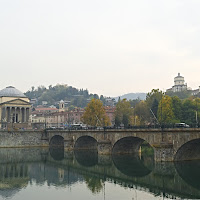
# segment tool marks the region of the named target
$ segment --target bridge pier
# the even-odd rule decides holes
[[[153,146],[154,150],[154,160],[159,162],[166,161],[173,161],[174,159],[174,155],[173,144],[167,143],[162,143],[158,144],[154,144]]]
[[[74,148],[74,140],[72,139],[68,139],[66,140],[65,138],[64,143],[64,149],[68,151],[72,151]]]
[[[98,154],[111,154],[112,150],[111,142],[106,140],[101,140],[103,141],[98,141],[97,147],[98,151]]]
[[[106,166],[112,165],[112,160],[111,155],[104,155],[100,154],[102,155],[98,155],[98,164],[103,166],[108,165]]]

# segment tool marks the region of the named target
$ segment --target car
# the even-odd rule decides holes
[[[176,122],[175,127],[180,128],[189,128],[190,126],[188,124],[184,123],[177,123]]]

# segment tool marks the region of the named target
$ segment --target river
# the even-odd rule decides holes
[[[129,200],[142,200],[147,199],[151,200],[158,199],[200,199],[200,161],[176,162],[178,163],[168,162],[158,163],[154,162],[153,156],[147,152],[140,155],[98,155],[96,151],[85,151],[65,152],[61,149],[35,148],[27,149],[15,148],[2,148],[0,151],[0,199],[23,200],[34,200],[38,199],[49,200],[67,200],[65,199],[74,200]]]

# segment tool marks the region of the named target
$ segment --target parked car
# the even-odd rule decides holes
[[[180,128],[189,128],[190,126],[188,124],[184,123],[177,123],[176,122],[175,127]]]

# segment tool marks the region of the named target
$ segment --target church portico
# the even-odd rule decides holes
[[[0,120],[1,128],[27,128],[28,126],[29,119],[31,106],[29,102],[29,100],[24,94],[17,90],[13,87],[9,86],[11,87],[4,88],[6,89],[0,91]]]
[[[2,115],[3,117],[5,122],[10,123],[21,123],[28,122],[28,117],[30,112],[30,108],[22,107],[13,107],[7,106],[3,108],[4,112],[3,110]]]

